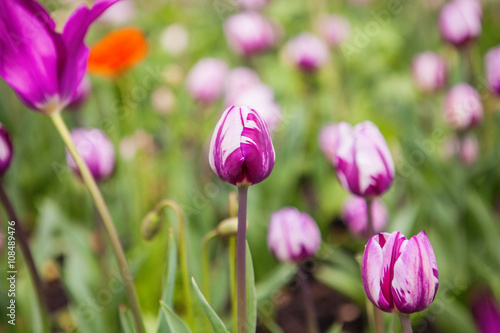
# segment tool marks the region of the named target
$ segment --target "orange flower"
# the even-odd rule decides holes
[[[89,73],[115,78],[141,61],[146,55],[148,51],[147,43],[143,33],[137,28],[130,27],[117,30],[109,34],[92,47],[88,61],[88,69]]]

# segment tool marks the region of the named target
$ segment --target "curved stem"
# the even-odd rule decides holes
[[[298,274],[301,292],[306,312],[307,330],[308,333],[319,333],[319,331],[316,312],[315,308],[314,301],[311,291],[307,274],[303,270],[303,268],[299,266],[298,269]]]
[[[22,226],[12,203],[9,198],[1,181],[0,182],[0,200],[2,203],[10,220],[14,221],[14,226],[16,234],[23,256],[37,296],[42,316],[42,323],[44,331],[47,330],[48,323],[46,321],[48,318],[48,305],[46,304],[47,300],[45,296],[43,282],[38,272],[31,252],[26,234]]]
[[[246,288],[246,231],[247,225],[246,221],[247,211],[247,199],[248,187],[238,187],[238,219],[237,242],[237,247],[236,251],[237,257],[236,261],[237,273],[237,287],[238,309],[238,333],[247,333]]]
[[[229,237],[229,265],[230,281],[231,303],[231,308],[233,331],[237,333],[238,321],[238,313],[237,308],[238,300],[237,296],[236,277],[236,237]]]
[[[402,332],[405,333],[413,333],[411,324],[410,315],[399,315],[402,327]]]
[[[122,247],[112,219],[108,209],[100,191],[95,181],[86,164],[78,153],[67,127],[59,112],[54,112],[50,117],[79,169],[81,177],[92,197],[99,212],[117,262],[118,266],[126,291],[129,303],[134,319],[135,326],[138,333],[145,333],[145,329],[142,320],[141,312],[135,288],[125,254]]]

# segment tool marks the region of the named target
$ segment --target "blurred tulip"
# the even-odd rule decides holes
[[[177,56],[183,54],[186,50],[189,44],[189,34],[187,30],[184,26],[177,24],[172,24],[166,28],[162,33],[160,39],[160,43],[163,49],[169,54]]]
[[[366,201],[364,198],[356,196],[352,196],[344,202],[342,209],[342,219],[351,232],[357,236],[362,237],[367,237],[367,206]],[[372,201],[372,212],[374,233],[378,233],[383,231],[387,225],[388,219],[388,214],[387,209],[383,201],[377,198]]]
[[[115,164],[115,152],[113,144],[105,133],[99,129],[91,128],[78,128],[71,131],[71,136],[78,152],[87,165],[89,169],[96,181],[102,181],[110,177],[114,170]],[[66,160],[69,167],[77,174],[79,174],[79,170],[74,160],[67,150],[66,156]]]
[[[336,48],[348,40],[351,34],[351,25],[348,19],[341,16],[335,15],[322,15],[318,21],[317,25],[317,29],[319,32],[321,37],[326,40],[331,48]]]
[[[69,103],[68,107],[69,109],[76,110],[80,108],[86,101],[90,94],[92,89],[91,82],[88,76],[84,76],[84,77],[80,83],[75,93],[71,102]]]
[[[151,98],[151,102],[154,108],[158,113],[163,115],[168,114],[172,112],[176,102],[175,96],[173,92],[166,86],[162,86],[153,91]]]
[[[11,163],[13,154],[13,148],[11,138],[9,133],[5,129],[0,122],[0,179],[8,169]]]
[[[137,10],[135,6],[134,0],[121,0],[114,6],[104,13],[99,19],[99,23],[104,23],[116,25],[122,25],[127,23],[134,19],[136,15]]]
[[[212,169],[217,175],[221,179],[229,183],[240,187],[244,187],[256,184],[267,178],[270,174],[273,168],[275,160],[275,152],[266,124],[259,115],[258,112],[246,106],[231,106],[225,110],[216,126],[210,143],[209,162]]]
[[[258,10],[262,9],[267,6],[270,1],[271,0],[236,0],[237,4],[243,9],[250,10]]]
[[[471,86],[465,83],[460,83],[451,88],[446,97],[443,112],[444,119],[452,129],[461,131],[469,129],[481,123],[483,116],[483,105],[479,93]]]
[[[382,311],[399,314],[410,314],[424,310],[433,302],[439,285],[437,264],[433,249],[424,231],[408,240],[400,232],[386,233],[381,233],[370,238],[365,248],[362,265],[362,276],[365,293],[371,302]]]
[[[90,10],[83,4],[78,7],[65,24],[62,34],[55,31],[55,24],[46,10],[34,0],[1,0],[0,5],[0,65],[0,75],[11,87],[25,105],[34,110],[48,115],[60,111],[71,102],[76,91],[85,74],[87,66],[86,62],[89,52],[84,43],[84,39],[89,27],[104,11],[119,0],[97,0]]]
[[[481,25],[482,13],[481,2],[474,0],[454,0],[444,5],[439,16],[439,27],[442,38],[448,42],[458,47],[462,47],[466,45],[471,41],[479,37],[482,29]]]
[[[142,31],[133,27],[128,27],[117,30],[107,35],[92,47],[88,61],[88,69],[89,73],[112,78],[116,78],[123,74],[128,70],[132,68],[145,58],[148,52],[148,44]]]
[[[286,207],[273,213],[270,220],[267,238],[268,247],[273,256],[282,262],[300,262],[314,256],[319,249],[321,244],[321,233],[315,221],[307,214],[301,212],[294,207]]]
[[[224,84],[228,68],[227,64],[221,60],[213,58],[204,58],[197,62],[191,69],[186,78],[186,87],[188,92],[192,98],[199,102],[206,103],[212,103],[221,96],[224,86]]]
[[[458,154],[460,160],[465,166],[469,166],[474,164],[477,160],[479,155],[479,144],[477,138],[471,134],[466,135],[460,138],[455,137],[447,141],[445,145],[446,153],[446,157],[450,158]]]
[[[475,293],[471,300],[470,305],[474,320],[481,333],[496,333],[500,332],[500,308],[496,299],[493,293],[489,289],[485,289]]]
[[[313,34],[305,32],[295,37],[288,42],[285,50],[287,58],[290,60],[295,67],[305,72],[315,72],[326,64],[330,58],[330,53],[327,46],[320,38]]]
[[[256,86],[261,84],[260,78],[256,72],[252,69],[245,67],[238,67],[230,70],[227,76],[225,84],[226,105],[233,104],[236,98],[244,92]]]
[[[448,72],[446,64],[442,57],[433,52],[424,52],[414,57],[412,63],[412,72],[415,83],[422,92],[429,93],[436,92],[442,88],[443,88],[447,81],[447,72]]]
[[[338,148],[339,139],[345,135],[350,135],[352,130],[352,126],[344,121],[339,123],[330,123],[322,127],[319,136],[319,144],[321,149],[327,160],[331,163],[336,167],[335,163],[335,154]]]
[[[488,51],[485,58],[486,70],[486,74],[490,89],[497,94],[500,95],[500,46],[498,46]]]
[[[228,18],[224,24],[224,29],[227,41],[231,49],[236,53],[243,56],[248,56],[263,52],[268,50],[274,46],[276,38],[273,26],[269,20],[262,15],[256,12],[249,11],[249,12],[238,13]]]
[[[394,178],[394,163],[390,151],[384,138],[377,127],[368,120],[353,127],[350,132],[346,130],[344,134],[340,137],[338,148],[335,153],[334,164],[340,182],[345,189],[356,195],[366,197],[378,196],[385,192],[391,185]]]

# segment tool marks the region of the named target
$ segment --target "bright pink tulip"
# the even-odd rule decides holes
[[[493,293],[489,289],[485,289],[475,293],[471,300],[470,304],[472,313],[476,324],[478,328],[480,333],[496,333],[500,332],[500,307]]]

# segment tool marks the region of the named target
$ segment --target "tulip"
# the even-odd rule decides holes
[[[236,53],[243,56],[249,56],[266,51],[273,47],[275,43],[276,37],[273,26],[270,21],[260,14],[259,13],[250,11],[236,14],[228,18],[224,24],[224,29],[227,41],[231,49]]]
[[[72,101],[68,104],[68,108],[75,110],[79,109],[86,101],[90,94],[92,89],[91,82],[88,76],[84,76],[84,77],[80,83],[73,97]]]
[[[454,86],[448,93],[446,97],[443,112],[444,119],[453,129],[461,131],[469,129],[481,123],[483,116],[483,105],[479,93],[471,86],[465,83],[461,83]]]
[[[250,10],[258,10],[262,9],[267,6],[270,1],[271,0],[236,0],[237,4],[243,9]]]
[[[212,169],[217,175],[221,179],[231,184],[241,187],[245,187],[259,183],[269,176],[273,168],[275,160],[275,153],[268,129],[265,123],[258,112],[246,106],[231,106],[225,110],[221,118],[216,126],[210,143],[209,162]]]
[[[317,29],[319,32],[321,37],[328,43],[331,48],[336,48],[348,40],[351,34],[351,25],[348,19],[341,16],[335,15],[322,15],[317,24]]]
[[[365,293],[371,302],[382,311],[400,314],[410,314],[424,310],[431,304],[435,297],[439,285],[437,264],[433,249],[424,231],[408,240],[400,232],[386,233],[381,233],[370,238],[365,248],[362,265],[362,276]]]
[[[470,303],[471,309],[475,322],[481,333],[496,333],[500,332],[500,308],[498,303],[490,289],[486,289],[478,292],[473,296]]]
[[[447,141],[445,147],[446,157],[450,158],[455,155],[459,156],[461,162],[466,166],[471,166],[477,161],[479,153],[479,144],[477,138],[473,135],[469,134],[460,138],[454,138]]]
[[[340,138],[350,134],[352,130],[352,126],[344,121],[339,123],[330,123],[322,127],[320,131],[319,138],[319,144],[322,151],[325,156],[330,163],[334,164],[335,160],[335,154],[338,148]]]
[[[330,55],[328,47],[320,38],[313,34],[308,32],[298,35],[287,43],[285,52],[287,57],[295,67],[305,72],[314,72],[321,68],[329,61]]]
[[[224,83],[228,68],[226,63],[221,60],[213,58],[204,58],[197,62],[192,68],[188,74],[186,80],[186,89],[193,99],[199,102],[210,104],[220,97],[224,87]]]
[[[98,129],[92,128],[79,128],[71,131],[71,136],[80,155],[84,160],[93,176],[96,181],[102,181],[110,177],[114,170],[115,164],[115,152],[113,144],[104,132]],[[67,151],[66,160],[68,165],[76,174],[80,174],[79,170],[72,156]]]
[[[482,9],[479,1],[471,0],[453,0],[445,5],[442,9],[439,16],[439,27],[442,38],[448,42],[458,47],[463,47],[480,36],[481,30]]]
[[[321,233],[315,221],[308,214],[304,213],[293,207],[286,207],[272,214],[269,225],[267,240],[269,250],[279,261],[286,262],[301,262],[313,256],[319,249],[321,242]]]
[[[388,190],[391,185],[394,178],[394,163],[390,151],[384,138],[377,127],[373,123],[366,121],[353,127],[350,132],[346,130],[339,140],[339,144],[334,157],[334,163],[340,183],[345,189],[358,196],[369,197],[378,196]]]
[[[8,133],[0,122],[0,179],[8,169],[12,161],[13,149],[11,138],[9,133]]]
[[[188,31],[184,26],[177,24],[173,24],[164,29],[161,35],[160,40],[160,45],[162,46],[163,50],[172,55],[177,56],[183,54],[187,50],[189,43],[189,35]]]
[[[61,34],[55,31],[55,24],[46,10],[34,0],[1,0],[0,5],[0,71],[0,75],[11,87],[25,105],[34,110],[48,115],[59,112],[72,101],[74,95],[85,74],[89,52],[84,43],[84,38],[89,27],[104,11],[119,0],[97,0],[90,10],[83,4],[78,7],[65,24]]]
[[[443,88],[447,80],[447,67],[445,61],[438,54],[431,52],[424,52],[414,57],[412,63],[412,72],[415,83],[420,90],[426,93],[430,93],[435,92]]]
[[[364,237],[368,236],[367,205],[366,201],[363,197],[353,196],[344,202],[342,209],[342,219],[352,233],[360,237]],[[382,200],[377,198],[372,201],[371,206],[372,211],[373,227],[375,233],[378,233],[384,230],[388,221],[388,214],[387,209]]]
[[[231,69],[227,75],[225,85],[226,105],[234,104],[235,99],[244,92],[252,88],[261,84],[261,81],[258,74],[252,69],[245,67],[236,67],[238,68]]]
[[[500,46],[498,46],[490,50],[489,50],[485,57],[486,69],[486,74],[488,82],[490,89],[496,93],[496,94],[500,95]]]
[[[107,35],[93,46],[88,60],[88,69],[89,73],[100,75],[105,77],[116,78],[122,75],[137,64],[146,57],[148,50],[146,39],[142,31],[136,28],[122,28]]]

